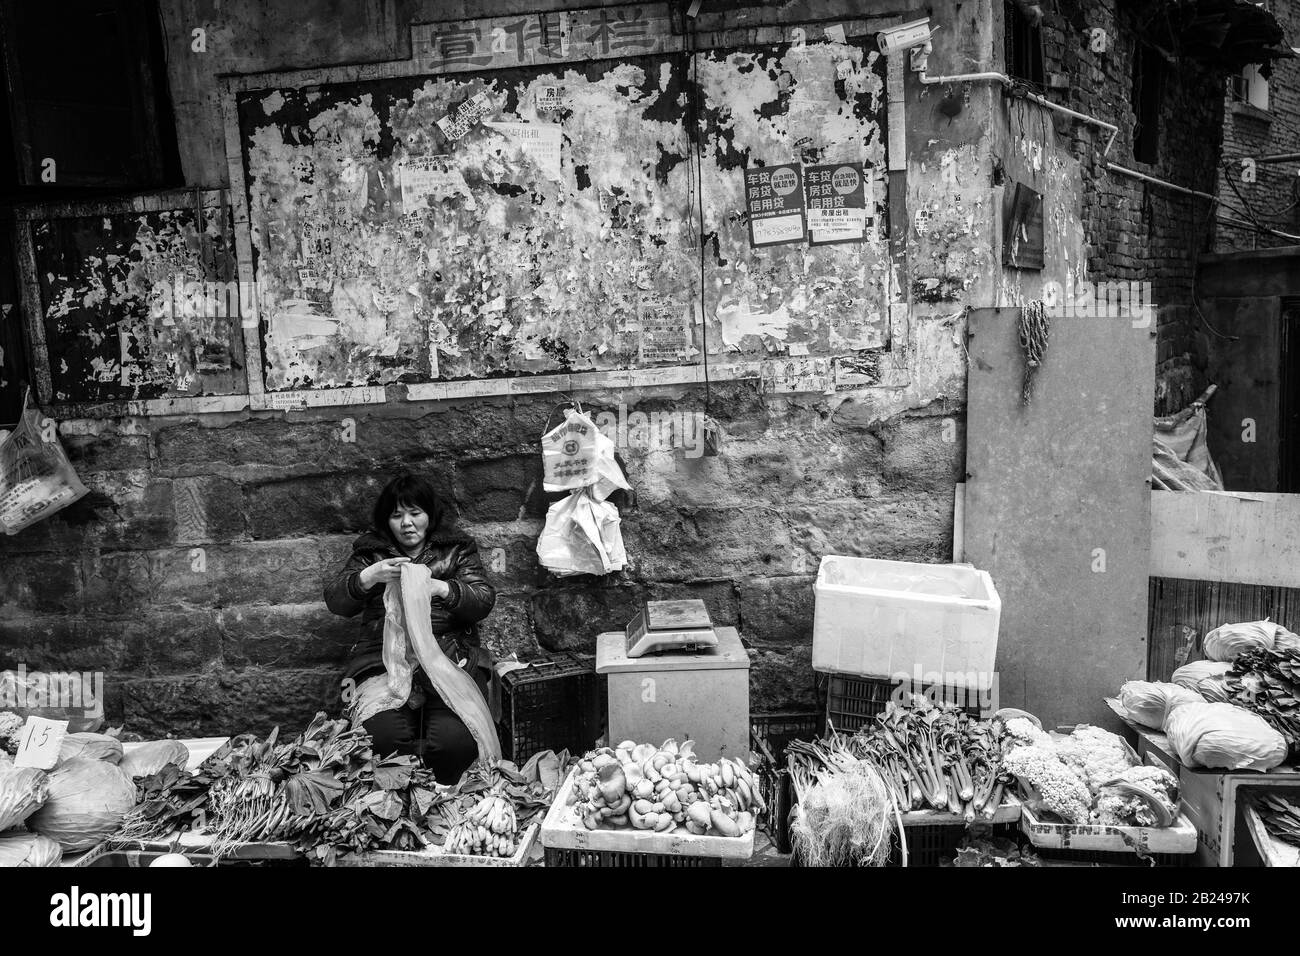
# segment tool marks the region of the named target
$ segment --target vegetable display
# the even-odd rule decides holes
[[[291,842],[313,859],[331,866],[342,855],[380,850],[420,850],[430,846],[473,855],[513,855],[520,833],[547,807],[559,782],[565,758],[547,751],[535,755],[522,769],[505,760],[493,765],[475,764],[455,787],[442,787],[414,757],[376,758],[368,734],[319,713],[303,735],[283,743],[275,730],[264,741],[247,734],[230,740],[191,775],[173,764],[135,781],[141,798],[116,837],[128,841],[160,840],[179,829],[201,829],[213,837],[212,856],[219,860],[239,844],[251,842]],[[490,839],[478,832],[480,814],[489,819]],[[497,808],[501,802],[510,804],[511,816]]]
[[[680,828],[692,834],[738,837],[754,829],[757,815],[765,809],[756,778],[744,762],[724,757],[714,763],[701,763],[694,753],[693,740],[679,744],[671,738],[660,747],[625,740],[616,749],[605,748],[587,753],[578,763],[579,771],[567,799],[588,829],[633,829],[671,832]]]
[[[901,811],[928,809],[962,815],[970,823],[980,816],[991,818],[1000,804],[1010,777],[1002,769],[1002,749],[994,722],[973,719],[961,709],[951,705],[936,706],[921,696],[905,706],[892,701],[878,718],[852,735],[833,733],[820,742],[793,741],[786,750],[792,779],[807,782],[819,770],[851,766],[853,761],[867,761],[881,774],[893,804]],[[1035,726],[1022,718],[1026,734],[1039,732]]]
[[[1296,846],[1300,846],[1300,803],[1294,802],[1277,793],[1263,793],[1253,796],[1252,800],[1269,833],[1276,838]]]
[[[116,832],[135,803],[136,789],[131,780],[115,764],[102,760],[83,757],[74,757],[61,763],[48,774],[48,794],[46,800],[27,820],[28,828],[58,842],[65,851],[77,852],[90,849]]]
[[[1256,714],[1267,722],[1285,739],[1293,756],[1300,757],[1300,652],[1289,648],[1284,650],[1249,650],[1238,655],[1224,678],[1229,701]]]

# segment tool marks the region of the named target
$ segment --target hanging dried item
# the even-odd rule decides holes
[[[1033,300],[1025,305],[1021,310],[1018,326],[1019,341],[1025,356],[1026,362],[1022,390],[1022,403],[1027,407],[1030,403],[1035,374],[1041,365],[1048,344],[1049,320],[1044,303],[1040,300]]]

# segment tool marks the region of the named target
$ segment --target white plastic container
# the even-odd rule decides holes
[[[988,687],[995,667],[1001,603],[989,574],[969,566],[912,563],[842,556],[824,556],[814,586],[813,669],[820,671],[883,679],[902,677],[966,688]]]

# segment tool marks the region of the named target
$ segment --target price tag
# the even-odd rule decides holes
[[[67,733],[68,721],[52,720],[29,715],[23,728],[18,751],[14,759],[14,767],[29,767],[44,770],[52,769],[58,761],[62,743]]]

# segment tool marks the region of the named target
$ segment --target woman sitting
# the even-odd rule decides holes
[[[362,638],[353,648],[344,675],[344,698],[353,726],[361,725],[372,737],[376,754],[412,754],[421,758],[441,783],[454,784],[479,755],[471,733],[434,688],[421,668],[415,666],[410,699],[404,702],[390,694],[382,657],[386,587],[399,585],[402,564],[414,561],[428,566],[432,579],[431,623],[440,646],[451,661],[463,667],[490,703],[496,677],[492,655],[479,645],[476,623],[488,615],[495,602],[495,589],[487,582],[475,540],[444,525],[444,508],[432,486],[425,478],[406,473],[392,480],[381,493],[373,511],[373,529],[355,540],[349,560],[326,588],[325,599],[330,611],[348,617],[362,614]]]

